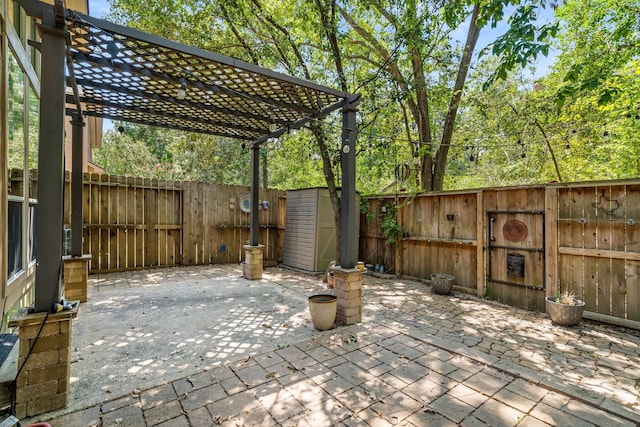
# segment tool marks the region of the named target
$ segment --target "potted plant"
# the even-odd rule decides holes
[[[546,297],[546,310],[554,324],[561,326],[574,326],[578,325],[582,317],[585,305],[584,301],[580,300],[576,298],[575,292],[568,290],[562,293],[558,292],[553,296]]]

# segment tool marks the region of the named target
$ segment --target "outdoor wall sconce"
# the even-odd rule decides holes
[[[270,202],[266,200],[265,200],[263,201],[262,202],[262,207],[265,211],[266,210],[269,208],[270,204]]]
[[[449,221],[454,221],[455,215],[453,214],[446,214],[446,219]]]

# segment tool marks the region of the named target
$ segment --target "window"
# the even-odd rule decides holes
[[[23,236],[24,198],[25,129],[25,81],[24,74],[12,53],[8,54],[8,98],[7,102],[8,124],[8,173],[9,181],[8,185],[9,191],[8,214],[8,275],[9,279],[19,274],[24,268],[23,258],[24,248]]]
[[[13,277],[23,270],[22,257],[23,246],[22,237],[22,202],[9,201],[8,208],[8,277],[11,278]]]

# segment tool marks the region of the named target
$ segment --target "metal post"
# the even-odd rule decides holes
[[[342,178],[341,201],[341,255],[340,264],[342,268],[354,268],[357,262],[358,248],[357,222],[359,209],[356,205],[356,191],[355,180],[356,164],[355,160],[356,156],[356,139],[357,135],[356,126],[356,119],[357,107],[360,101],[359,95],[353,95],[346,100],[342,110],[342,143],[341,158]]]
[[[250,232],[249,245],[256,246],[259,244],[259,208],[258,203],[260,182],[259,181],[259,167],[260,157],[259,159],[260,144],[254,143],[251,146],[251,155],[250,164],[251,172],[250,177],[251,181],[250,200],[251,204],[250,215]]]
[[[66,33],[64,29],[64,18],[53,11],[63,12],[63,8],[57,7],[53,9],[45,9],[40,27],[42,39],[41,60],[43,72],[41,79],[41,91],[39,127],[38,182],[36,216],[37,264],[35,282],[35,312],[41,312],[50,310],[52,301],[59,299],[60,289],[59,279],[62,259],[64,166],[64,145],[65,77]]]
[[[72,119],[72,163],[71,186],[71,207],[72,205],[71,226],[72,230],[71,255],[74,257],[81,257],[83,254],[82,240],[83,234],[83,128],[85,124],[80,113],[74,112]]]

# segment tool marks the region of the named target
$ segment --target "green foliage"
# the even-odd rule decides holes
[[[381,222],[381,226],[383,235],[386,239],[386,244],[392,244],[400,242],[398,239],[403,230],[402,226],[399,225],[397,219],[397,214],[398,208],[395,204],[391,206],[387,207],[387,211],[384,215]]]
[[[368,199],[362,198],[361,201],[360,206],[360,210],[361,214],[365,216],[365,219],[367,223],[369,223],[375,219],[376,215],[375,213],[370,211],[370,204]]]
[[[424,188],[425,171],[432,174],[440,161],[446,163],[444,189],[527,184],[549,182],[636,177],[640,175],[640,119],[635,118],[640,112],[640,22],[636,18],[640,0],[566,0],[556,10],[556,19],[541,20],[542,9],[552,3],[542,0],[488,0],[480,3],[479,28],[506,26],[506,31],[485,48],[472,62],[468,79],[460,90],[453,90],[464,46],[458,37],[466,31],[473,2],[370,0],[351,2],[285,0],[277,2],[235,0],[230,2],[168,1],[112,0],[111,18],[136,28],[335,87],[343,87],[363,95],[358,122],[357,159],[357,189],[363,194],[414,192]],[[248,184],[249,155],[240,142],[127,125],[125,133],[135,146],[114,148],[103,157],[109,166],[124,173],[238,184]],[[340,114],[324,119],[321,126],[324,148],[320,148],[317,134],[305,130],[292,132],[261,148],[261,167],[267,165],[269,186],[286,189],[326,185],[328,175],[323,156],[340,185]],[[551,50],[558,54],[557,63],[548,75],[533,81],[531,62]],[[453,95],[462,94],[451,140],[442,139]],[[341,57],[334,57],[336,43]]]
[[[554,301],[561,304],[568,305],[576,305],[576,295],[574,291],[571,291],[567,290],[563,292],[557,291],[556,292],[554,296]]]

